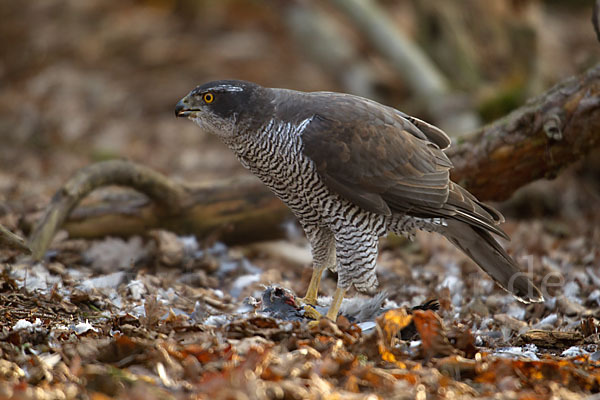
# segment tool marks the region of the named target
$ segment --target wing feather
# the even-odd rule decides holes
[[[327,106],[312,110],[312,117],[302,133],[304,154],[313,160],[319,174],[331,190],[369,211],[381,214],[402,213],[423,217],[446,217],[456,219],[505,237],[505,233],[494,225],[503,221],[501,214],[491,207],[482,203],[460,186],[450,181],[448,174],[453,165],[443,151],[450,143],[448,136],[438,128],[386,106],[355,96],[318,92],[307,94],[309,101]],[[323,101],[314,102],[321,95]]]

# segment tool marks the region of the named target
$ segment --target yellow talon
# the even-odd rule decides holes
[[[336,323],[339,310],[346,291],[345,289],[337,288],[335,292],[333,297],[332,302],[326,315],[325,316],[319,313],[315,308],[308,304],[304,306],[305,314],[306,317],[314,319],[315,321],[309,322],[309,327],[313,327],[317,325],[319,320],[322,318],[326,318]]]
[[[308,324],[308,328],[311,329],[317,327],[319,324],[320,323],[319,320],[312,320],[314,321],[309,321]]]
[[[308,295],[306,296],[298,299],[301,303],[307,305],[311,305],[313,306],[317,304],[317,300],[316,296],[314,297],[309,297]]]
[[[305,317],[314,319],[315,321],[316,322],[324,316],[318,312],[312,305],[306,305],[304,307],[304,311],[305,311],[304,315]]]

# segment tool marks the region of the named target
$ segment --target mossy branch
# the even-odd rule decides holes
[[[594,148],[600,146],[600,64],[577,76],[567,79],[508,115],[464,138],[449,149],[448,154],[455,165],[451,172],[452,178],[470,191],[482,200],[505,200],[516,190],[528,183],[541,178],[553,178],[565,167],[580,159]]]

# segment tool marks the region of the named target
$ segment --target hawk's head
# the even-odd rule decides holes
[[[203,84],[197,87],[176,104],[175,113],[177,117],[186,117],[194,121],[202,128],[221,137],[228,138],[237,134],[241,127],[245,132],[259,127],[262,123],[260,116],[267,118],[270,114],[268,111],[270,103],[267,89],[250,82],[235,80],[220,80]]]

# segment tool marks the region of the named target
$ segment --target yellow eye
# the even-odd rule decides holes
[[[214,95],[211,93],[207,93],[203,95],[203,99],[205,103],[209,104],[213,102],[214,100]]]

